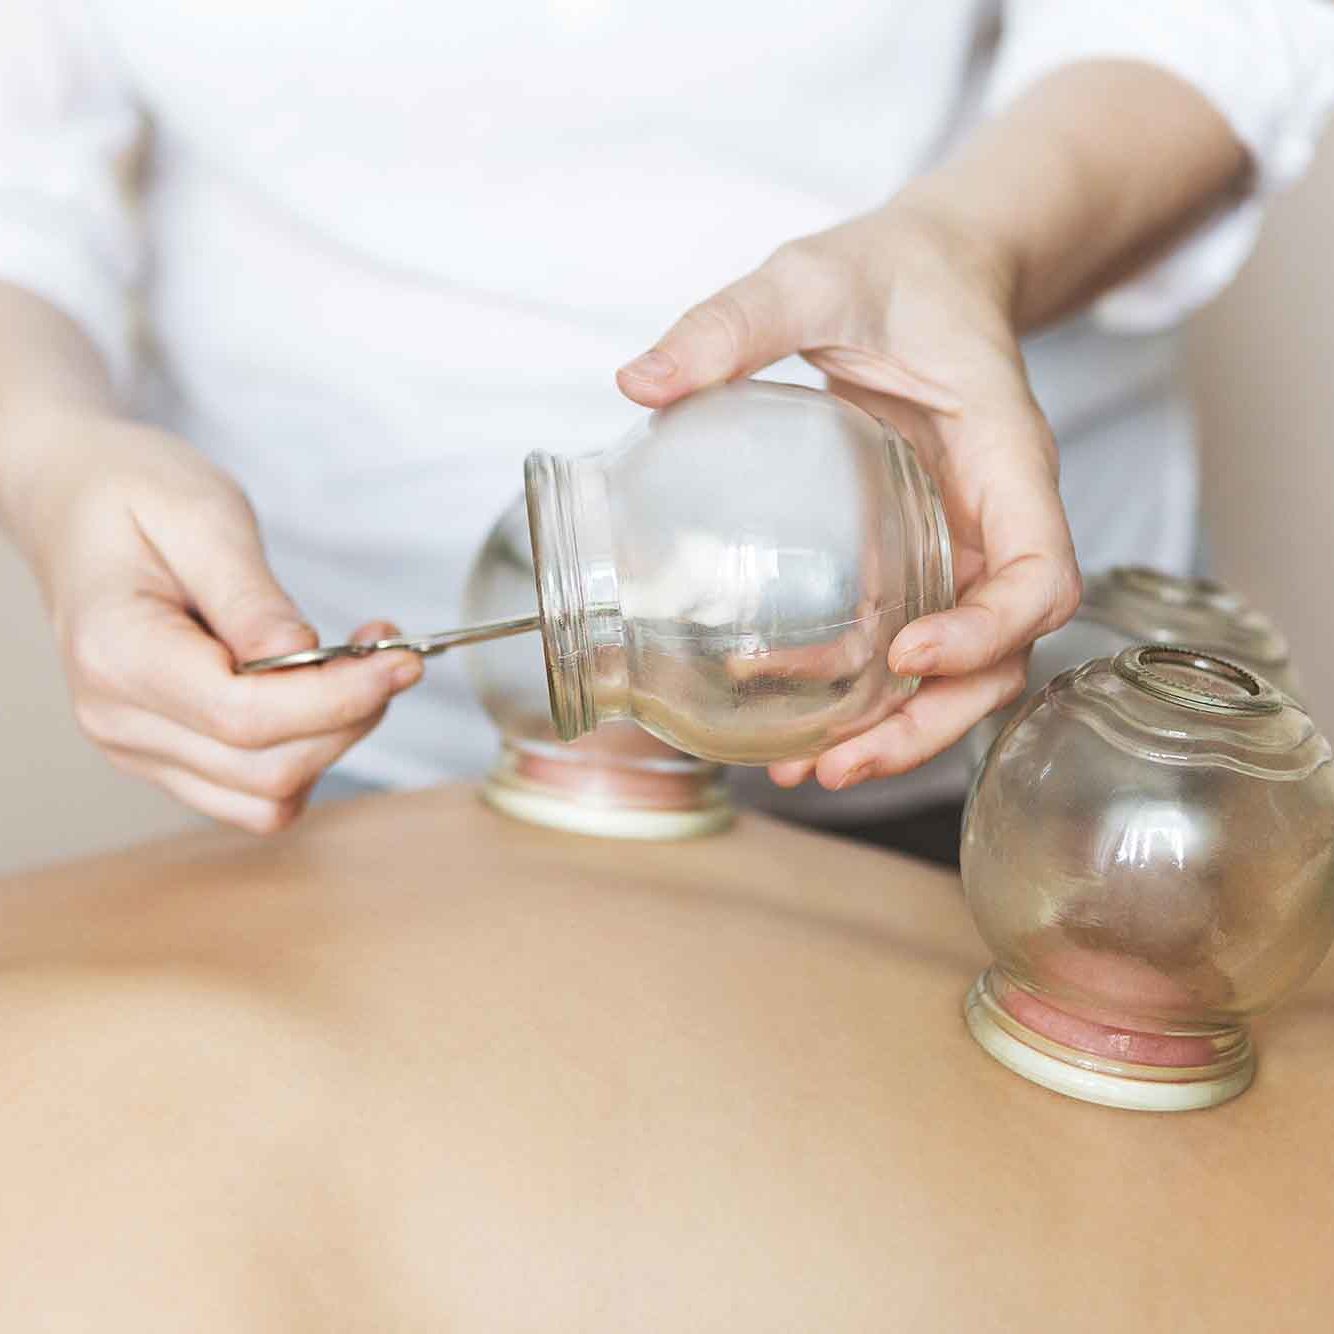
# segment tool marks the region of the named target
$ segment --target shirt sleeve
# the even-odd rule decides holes
[[[127,192],[123,185],[124,164],[142,129],[139,116],[111,55],[79,0],[5,0],[0,7],[0,278],[45,298],[81,325],[103,354],[117,387],[126,387],[132,362],[128,297],[137,275],[140,253]]]
[[[1071,0],[1004,0],[1000,41],[985,98],[985,112],[995,115],[1041,77],[1077,60],[1104,58],[1143,60],[1167,70],[1198,89],[1227,120],[1254,160],[1253,188],[1246,197],[1224,207],[1159,262],[1104,295],[1092,308],[1093,317],[1103,328],[1132,333],[1163,328],[1211,299],[1234,277],[1255,243],[1266,197],[1297,180],[1307,167],[1334,102],[1334,6],[1322,0],[1122,0],[1098,5]]]

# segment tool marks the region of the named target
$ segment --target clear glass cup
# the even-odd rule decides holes
[[[834,395],[792,386],[746,381],[703,391],[651,416],[610,451],[577,459],[533,453],[524,475],[551,716],[556,735],[567,742],[610,722],[632,719],[664,742],[689,754],[720,762],[755,764],[812,755],[883,720],[917,689],[918,679],[890,673],[886,654],[895,635],[915,617],[953,605],[949,533],[937,491],[909,445],[891,428]]]
[[[1147,567],[1124,566],[1087,578],[1079,612],[1067,625],[1037,641],[1031,656],[1025,700],[1061,672],[1072,669],[1096,657],[1113,656],[1124,648],[1143,643],[1187,646],[1225,657],[1255,672],[1286,693],[1300,700],[1299,687],[1286,639],[1271,620],[1225,586],[1211,580],[1170,575]],[[963,744],[972,768],[978,767],[1006,722],[1021,708],[1022,700],[982,720],[968,734]]]
[[[1001,733],[974,785],[963,825],[962,868],[968,907],[995,960],[967,999],[970,1029],[987,1050],[1020,1074],[1066,1094],[1116,1106],[1170,1110],[1212,1105],[1244,1090],[1255,1068],[1249,1022],[1306,980],[1334,939],[1334,768],[1329,745],[1293,699],[1236,663],[1193,650],[1145,644],[1057,676]]]
[[[1292,696],[1297,694],[1295,678],[1292,673],[1288,642],[1271,621],[1237,594],[1214,580],[1171,575],[1143,566],[1123,566],[1087,580],[1080,610],[1081,619],[1106,626],[1140,643],[1187,643],[1241,664]]]
[[[528,822],[599,837],[675,840],[708,834],[727,827],[734,815],[719,765],[682,754],[629,721],[609,724],[569,744],[558,739],[551,720],[547,679],[541,641],[533,636],[478,643],[469,650],[468,664],[479,698],[501,731],[501,755],[483,785],[483,796],[495,809]],[[465,612],[471,621],[484,622],[533,612],[537,597],[525,499],[521,494],[498,520],[474,559],[465,595]]]

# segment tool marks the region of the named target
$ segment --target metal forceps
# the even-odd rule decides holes
[[[238,664],[236,669],[239,674],[255,674],[319,664],[339,658],[360,658],[381,651],[404,650],[417,653],[424,657],[436,655],[454,647],[508,637],[540,629],[540,619],[536,614],[474,625],[421,636],[400,636],[363,643],[346,643],[327,645],[282,655],[252,660]]]

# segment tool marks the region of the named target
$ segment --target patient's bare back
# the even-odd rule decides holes
[[[1176,1117],[1124,1113],[1068,1101],[1015,1078],[970,1043],[960,1014],[963,995],[984,959],[952,877],[876,851],[749,817],[729,834],[684,844],[612,844],[509,823],[462,788],[330,807],[277,843],[205,834],[0,885],[0,1064],[9,1079],[0,1110],[0,1329],[177,1331],[436,1330],[914,1330],[1318,1329],[1333,1298],[1326,1114],[1333,1081],[1334,972],[1329,967],[1268,1026],[1257,1085],[1233,1105]]]

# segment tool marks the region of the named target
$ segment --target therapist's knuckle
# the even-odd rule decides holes
[[[94,691],[111,692],[117,689],[123,676],[123,669],[121,665],[122,649],[115,634],[99,620],[82,624],[69,632],[64,650],[76,683]]]
[[[106,746],[119,740],[119,729],[116,724],[116,715],[95,698],[84,694],[78,694],[73,698],[72,709],[76,724],[85,737],[99,746]]]
[[[326,731],[340,731],[358,727],[384,710],[391,688],[389,680],[374,670],[370,670],[371,664],[366,664],[366,670],[350,675],[344,687],[329,703]]]
[[[1027,655],[1022,655],[1008,661],[1001,665],[997,673],[996,708],[1003,708],[1014,702],[1024,693],[1027,683]]]
[[[978,665],[983,668],[993,665],[1005,653],[1008,640],[1014,633],[1001,612],[988,601],[980,600],[969,608],[970,613],[972,638],[978,653]]]
[[[800,299],[803,308],[820,310],[835,302],[846,302],[849,297],[870,298],[879,290],[876,277],[857,249],[835,244],[825,235],[797,238],[779,247],[764,266],[773,272],[782,290],[792,299]]]
[[[245,750],[258,749],[272,744],[281,739],[268,716],[256,691],[246,688],[250,683],[238,680],[236,686],[211,692],[201,705],[203,726],[207,733],[226,745]]]
[[[1025,387],[1025,392],[1028,398],[1027,407],[1028,429],[1027,433],[1035,453],[1042,461],[1053,484],[1059,482],[1059,450],[1053,430],[1036,402],[1031,395],[1031,391]]]
[[[259,749],[264,739],[250,719],[243,715],[211,705],[203,712],[203,729],[206,734],[226,746],[242,750]]]
[[[1078,610],[1082,599],[1083,589],[1082,576],[1073,557],[1054,561],[1050,577],[1048,629],[1054,629],[1070,620]]]
[[[914,766],[929,756],[934,748],[928,731],[911,711],[900,711],[892,721],[892,734],[894,750],[901,766]],[[883,754],[879,757],[884,771],[888,772],[887,762],[889,757]]]
[[[191,497],[189,507],[192,524],[198,529],[221,533],[232,532],[237,526],[253,523],[255,518],[254,511],[246,494],[232,479],[221,474],[212,474],[210,484]]]
[[[205,734],[229,746],[244,746],[247,723],[241,701],[229,692],[225,694],[220,692],[201,701],[198,712],[198,725]]]
[[[256,766],[252,788],[257,795],[278,802],[287,802],[299,795],[310,782],[313,776],[310,762],[307,758],[297,755],[284,755],[266,758]]]
[[[740,359],[751,340],[753,331],[748,314],[743,303],[732,293],[724,292],[689,310],[681,321],[684,329],[721,346],[729,360],[734,361]]]
[[[262,632],[274,618],[276,608],[273,591],[268,584],[242,576],[211,611],[219,625],[226,627],[233,636],[240,636],[243,640],[257,632]]]
[[[829,269],[829,259],[823,248],[813,238],[798,238],[781,244],[767,259],[761,269],[780,289],[787,291],[799,291],[825,280]]]
[[[1047,479],[1055,482],[1059,455],[1054,433],[1034,394],[1022,362],[1017,360],[1015,348],[984,346],[972,349],[972,424],[984,455],[1027,465],[1036,462]]]
[[[291,826],[301,813],[301,804],[290,800],[265,800],[254,804],[239,820],[249,832],[263,836],[279,833]]]

